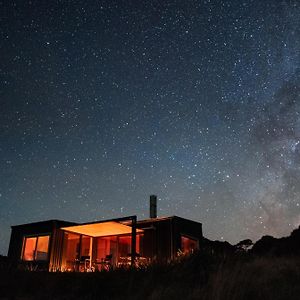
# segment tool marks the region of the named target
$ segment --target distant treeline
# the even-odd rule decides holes
[[[212,252],[212,253],[228,255],[236,253],[246,253],[259,256],[300,256],[300,225],[299,228],[292,231],[289,237],[276,238],[269,236],[264,236],[254,244],[250,239],[244,240],[235,245],[231,245],[231,244],[227,242],[215,241],[211,241],[207,239],[204,239],[204,247]]]

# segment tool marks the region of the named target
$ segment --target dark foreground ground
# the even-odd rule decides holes
[[[0,299],[83,299],[186,299],[212,299],[216,300],[221,299],[265,299],[300,299],[300,257],[275,257],[271,256],[261,257],[250,255],[238,255],[228,256],[199,253],[180,260],[170,265],[156,266],[143,270],[124,270],[96,273],[54,273],[15,271],[11,268],[7,269],[3,268],[0,272]]]

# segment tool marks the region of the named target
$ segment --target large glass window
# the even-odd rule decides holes
[[[186,254],[194,252],[194,250],[198,249],[198,240],[185,236],[181,236],[181,249],[184,254]]]
[[[28,238],[25,238],[24,245],[23,260],[30,261],[34,260],[35,256],[35,251],[36,247],[37,237],[32,237]]]
[[[48,256],[49,238],[49,236],[41,236],[37,238],[36,255],[36,260],[47,260]]]
[[[73,271],[78,269],[78,267],[75,262],[79,262],[80,256],[80,235],[78,234],[69,233],[65,232],[64,235],[64,241],[62,263],[62,270],[69,271]]]
[[[131,235],[122,236],[100,237],[95,239],[95,243],[96,253],[94,257],[98,264],[98,269],[100,269],[102,264],[108,263],[114,266],[125,266],[130,265],[131,261]],[[136,239],[136,249],[137,255],[139,258],[140,254],[140,240],[141,236],[137,234]]]
[[[115,264],[117,256],[117,238],[116,236],[112,236],[110,237],[100,237],[96,239],[96,259],[99,263],[99,261],[104,261],[106,260],[113,264]]]
[[[35,260],[40,261],[44,261],[48,259],[48,255],[49,243],[50,236],[48,235],[46,236],[26,237],[24,239],[22,259],[26,261],[33,261]]]
[[[83,234],[81,241],[81,249],[80,254],[81,252],[81,257],[89,258],[90,250],[90,237],[88,236],[84,236]]]
[[[131,254],[131,236],[121,236],[123,237],[119,237],[119,243],[118,247],[119,253],[119,257],[129,257]]]

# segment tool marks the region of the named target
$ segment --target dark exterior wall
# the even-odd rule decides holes
[[[182,248],[181,247],[181,236],[184,236],[192,238],[198,240],[200,249],[201,249],[201,245],[203,240],[202,225],[201,223],[186,219],[175,216],[173,219],[174,239],[174,255],[176,255],[177,251]]]
[[[8,257],[15,260],[19,260],[21,257],[22,248],[23,242],[23,238],[26,236],[41,235],[46,234],[50,234],[50,240],[51,242],[53,227],[53,222],[51,221],[44,221],[46,222],[41,222],[21,225],[17,226],[12,226],[12,231],[9,248],[8,253]]]
[[[61,230],[57,229],[64,226],[72,225],[76,224],[68,222],[56,220],[50,220],[46,221],[33,223],[15,226],[12,226],[12,230],[8,253],[9,258],[14,261],[20,261],[21,259],[22,250],[24,237],[30,236],[45,235],[50,235],[50,242],[49,247],[48,262],[43,262],[43,265],[50,263],[51,267],[56,267],[60,258],[62,246],[60,246],[62,239],[61,234],[62,236]]]
[[[153,258],[155,254],[156,244],[155,232],[153,228],[150,228],[144,231],[139,254],[144,257]]]
[[[49,270],[52,271],[61,271],[61,266],[63,251],[64,235],[64,231],[56,227],[53,231],[52,236],[49,257],[50,257],[49,264]]]
[[[157,243],[156,252],[156,257],[155,257],[157,261],[165,262],[169,260],[171,258],[171,254],[172,250],[171,251],[172,241],[172,222],[171,218],[166,220],[162,220],[164,221],[154,223],[154,225],[156,229],[155,231],[156,235],[155,235]]]
[[[137,227],[144,230],[143,251],[142,255],[161,262],[166,262],[171,260],[175,258],[179,249],[181,249],[181,236],[183,235],[198,240],[200,248],[203,237],[202,232],[202,224],[198,222],[193,221],[175,216],[170,218],[147,220],[138,222]]]
[[[162,219],[164,220],[142,221],[138,221],[137,228],[144,230],[144,237],[142,246],[143,250],[142,255],[150,258],[156,261],[162,262],[166,261],[170,258],[171,254],[171,234],[172,228],[171,223],[171,219]]]

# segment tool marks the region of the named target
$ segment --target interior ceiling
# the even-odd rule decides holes
[[[133,229],[129,226],[122,224],[121,224],[117,222],[110,221],[106,222],[103,222],[90,224],[80,225],[66,227],[60,228],[63,230],[69,232],[86,235],[89,236],[94,237],[109,236],[116,235],[131,234],[132,230]],[[136,229],[136,233],[142,232],[144,231],[140,229]]]

